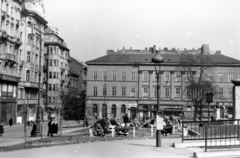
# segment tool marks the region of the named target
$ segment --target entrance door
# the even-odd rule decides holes
[[[7,113],[7,103],[2,103],[1,110],[1,122],[6,125],[8,124]]]

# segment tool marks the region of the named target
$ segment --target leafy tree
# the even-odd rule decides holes
[[[180,63],[181,65],[179,69],[185,73],[185,77],[184,80],[185,82],[183,91],[187,92],[187,96],[194,107],[194,116],[193,120],[196,121],[197,116],[199,107],[200,107],[200,119],[202,119],[202,107],[205,100],[206,93],[211,92],[215,95],[216,95],[216,85],[214,85],[213,78],[213,71],[214,71],[212,66],[211,61],[208,56],[200,53],[198,54],[183,53],[182,55],[181,53]]]

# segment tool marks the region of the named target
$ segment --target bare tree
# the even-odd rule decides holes
[[[202,118],[202,107],[205,100],[206,93],[211,92],[215,95],[216,93],[216,85],[214,85],[213,76],[213,69],[209,55],[205,55],[200,53],[198,54],[182,53],[184,54],[181,54],[180,62],[181,66],[180,67],[181,71],[185,72],[185,78],[183,78],[185,82],[183,89],[183,91],[187,92],[187,95],[190,100],[190,101],[194,107],[194,116],[193,120],[196,121],[197,116],[199,107],[200,107],[200,121]]]

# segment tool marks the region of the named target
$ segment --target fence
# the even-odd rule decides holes
[[[182,142],[190,140],[205,140],[206,125],[208,125],[208,121],[182,121]],[[220,120],[212,121],[211,120],[210,125],[223,125],[223,126],[227,125],[231,125],[235,124],[239,125],[240,121],[239,119],[237,120]],[[189,133],[184,133],[187,132]]]
[[[237,125],[206,125],[205,128],[205,151],[206,153],[209,148],[231,148],[240,147],[240,140],[239,142],[240,134],[240,126],[239,124]]]

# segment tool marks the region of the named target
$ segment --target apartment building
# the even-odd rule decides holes
[[[48,27],[45,31],[44,45],[45,49],[44,54],[44,79],[43,81],[46,88],[46,92],[45,105],[45,111],[46,113],[50,113],[59,114],[59,111],[61,99],[59,93],[60,92],[69,92],[70,81],[69,77],[70,63],[71,59],[70,58],[70,51],[65,42],[58,34],[58,29],[55,27]]]
[[[18,118],[17,122],[19,123],[23,122],[23,118],[24,114],[27,114],[27,120],[35,120],[36,116],[37,109],[38,103],[38,92],[39,74],[40,76],[40,82],[42,83],[43,61],[42,56],[43,58],[43,52],[44,46],[43,42],[44,36],[44,31],[47,26],[47,22],[45,18],[45,12],[43,2],[42,0],[23,0],[23,7],[21,13],[21,20],[22,18],[21,25],[22,29],[20,33],[20,36],[23,43],[19,51],[19,76],[21,79],[18,85],[18,101],[17,114]],[[40,84],[40,91],[44,90],[43,84]],[[43,108],[42,100],[40,106]]]
[[[21,0],[2,0],[0,3],[0,18],[1,16],[0,25],[0,122],[4,124],[8,124],[9,119],[12,118],[14,123],[16,123],[17,96],[17,86],[20,81],[19,70],[18,68],[20,64],[19,58],[21,57],[22,34],[21,19],[21,13],[23,1]]]
[[[210,50],[208,45],[203,45],[201,48],[189,50],[185,49],[181,50],[176,48],[170,49],[166,48],[157,50],[155,46],[141,50],[125,49],[115,52],[112,50],[108,50],[106,55],[96,59],[86,62],[88,66],[87,75],[87,88],[86,111],[86,116],[90,119],[94,119],[104,117],[115,117],[120,120],[125,113],[129,113],[131,118],[137,118],[141,120],[148,117],[154,117],[157,109],[157,88],[155,68],[155,64],[150,61],[156,53],[160,53],[164,60],[165,61],[161,64],[160,83],[160,105],[163,110],[167,111],[171,111],[176,114],[193,110],[193,106],[187,94],[184,90],[184,78],[185,72],[180,71],[179,68],[181,53],[189,53],[196,54],[200,53],[206,56],[211,62],[212,71],[208,73],[214,83],[218,88],[218,95],[214,97],[214,103],[210,104],[213,106],[218,103],[220,106],[224,106],[230,118],[232,113],[232,91],[233,85],[231,82],[232,79],[238,79],[240,76],[240,61],[221,54],[221,51],[214,51]]]

